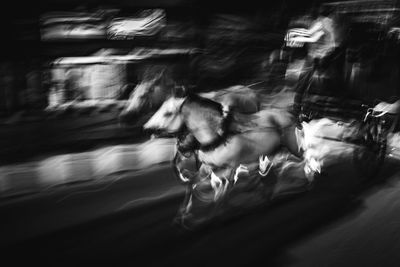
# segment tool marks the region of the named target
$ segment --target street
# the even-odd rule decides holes
[[[398,230],[400,203],[397,196],[399,191],[400,173],[393,162],[387,161],[383,175],[388,178],[385,183],[361,189],[360,183],[354,180],[355,175],[346,161],[330,167],[329,175],[320,177],[312,191],[289,199],[277,201],[265,207],[247,211],[241,215],[214,223],[195,230],[187,230],[174,223],[174,218],[183,199],[184,189],[173,175],[169,164],[161,165],[144,174],[126,174],[121,178],[112,177],[99,183],[72,186],[36,196],[27,196],[23,199],[11,199],[1,204],[0,211],[2,220],[0,232],[3,258],[9,258],[15,263],[22,261],[61,265],[102,263],[115,266],[124,263],[140,266],[214,266],[222,264],[229,266],[259,266],[260,262],[264,266],[377,266],[396,266],[400,244]]]

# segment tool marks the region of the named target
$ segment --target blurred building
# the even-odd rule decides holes
[[[136,2],[120,1],[112,6],[98,1],[87,3],[58,0],[42,6],[27,4],[23,11],[18,7],[3,12],[2,22],[3,34],[7,39],[0,54],[0,110],[3,115],[26,109],[42,109],[48,106],[75,100],[106,99],[117,99],[126,83],[135,84],[140,80],[141,69],[150,64],[162,64],[170,66],[190,83],[204,87],[217,87],[257,80],[266,79],[266,68],[270,52],[282,46],[284,34],[292,17],[304,14],[313,7],[322,3],[336,7],[337,11],[351,19],[352,48],[348,52],[355,58],[348,68],[347,75],[353,79],[358,75],[369,77],[367,69],[381,62],[378,56],[370,59],[365,55],[377,55],[392,53],[387,43],[383,44],[387,37],[400,39],[399,11],[397,1],[349,1],[337,2],[315,1],[311,3],[296,1],[274,1],[263,7],[256,1],[237,3],[186,0],[162,2],[157,0]],[[376,68],[368,71],[376,73],[384,68]]]

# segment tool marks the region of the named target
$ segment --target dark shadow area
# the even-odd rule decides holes
[[[375,190],[380,190],[387,185],[383,182],[379,184],[370,183],[368,184],[351,181],[351,177],[321,176],[313,189],[307,193],[274,202],[267,206],[244,212],[239,216],[227,217],[199,229],[191,231],[183,229],[172,222],[182,198],[176,197],[152,205],[124,211],[82,225],[76,226],[45,236],[4,248],[3,251],[14,260],[26,260],[17,256],[22,254],[31,261],[62,264],[68,265],[74,263],[127,263],[156,266],[206,266],[227,265],[231,266],[256,265],[280,266],[288,264],[296,264],[296,259],[284,254],[287,247],[319,232],[329,230],[330,225],[356,216],[364,209],[363,198]],[[398,169],[398,163],[389,162],[382,173],[383,177],[392,177]]]

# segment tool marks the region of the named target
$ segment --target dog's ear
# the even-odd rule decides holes
[[[179,85],[180,86],[176,86],[178,85],[174,86],[173,91],[173,96],[178,98],[182,98],[187,96],[188,92],[185,86]]]

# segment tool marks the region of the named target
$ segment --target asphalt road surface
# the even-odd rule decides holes
[[[38,195],[4,201],[0,205],[1,260],[9,262],[6,266],[23,262],[42,265],[63,266],[103,264],[110,266],[292,266],[399,266],[400,260],[400,174],[397,162],[387,162],[381,175],[385,182],[365,187],[347,161],[332,166],[319,179],[312,191],[289,199],[277,201],[268,206],[250,210],[240,216],[219,221],[197,230],[185,230],[173,222],[183,196],[183,188],[173,175],[169,165],[155,167],[151,172],[144,174],[120,174],[102,182],[73,185],[51,190]]]

